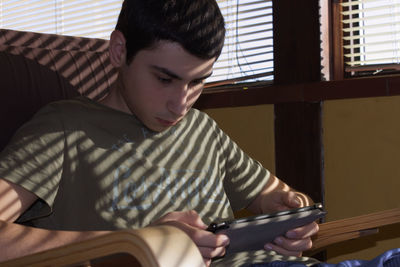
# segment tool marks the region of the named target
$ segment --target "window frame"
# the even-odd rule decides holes
[[[364,72],[360,70],[358,75],[351,75],[346,69],[344,55],[344,46],[345,44],[343,40],[344,34],[343,36],[342,14],[343,8],[341,4],[344,0],[326,0],[330,1],[331,11],[330,10],[331,16],[330,23],[332,31],[331,36],[332,34],[331,57],[331,63],[333,67],[332,73],[332,80],[354,79],[361,78],[372,78],[379,77],[396,75],[400,75],[400,70],[398,65],[394,64],[377,64],[377,66],[389,66],[393,65],[394,71],[387,71],[377,74],[373,74],[375,68],[372,67],[372,65],[368,65],[363,68],[366,71]]]
[[[227,68],[220,73],[226,75],[210,79],[206,85],[206,91],[223,91],[240,90],[252,85],[257,78],[262,80],[254,86],[267,85],[273,83],[273,54],[271,30],[272,4],[273,0],[260,0],[238,1],[220,0],[219,4],[227,25],[226,44],[238,42],[238,45],[230,45],[224,48],[219,59],[223,61],[215,64],[214,74],[218,74],[218,69],[222,67]],[[27,9],[31,13],[34,23],[30,21],[19,21],[20,13],[28,7],[14,0],[4,5],[5,10],[4,27],[19,31],[30,31],[64,35],[74,34],[70,31],[76,28],[68,26],[76,25],[74,18],[81,19],[89,7],[83,7],[81,11],[79,1],[49,0],[39,4],[47,10],[44,21],[40,20],[43,15],[33,2],[33,10]],[[121,0],[111,2],[86,0],[91,5],[99,5],[99,12],[105,12],[110,17],[115,12],[117,3]],[[77,31],[75,35],[79,37],[92,38],[107,38],[114,25],[110,24],[104,34],[98,35],[98,31]],[[64,17],[66,18],[65,25],[61,31],[57,31],[58,25],[64,24],[64,20],[52,19],[47,20],[47,18]],[[85,24],[78,24],[84,29],[92,27]],[[35,27],[37,20],[41,23],[39,28]],[[84,23],[92,21],[86,17]],[[56,6],[61,5],[61,12]],[[260,18],[263,13],[267,15]],[[232,75],[233,71],[239,73]]]
[[[344,80],[344,64],[343,41],[343,29],[341,21],[342,19],[342,7],[340,4],[341,0],[328,0],[331,2],[329,6],[331,6],[331,12],[332,44],[332,60],[331,58],[333,68],[332,71],[332,80]]]
[[[231,107],[255,105],[285,103],[308,102],[357,98],[388,96],[393,96],[400,95],[400,74],[396,74],[367,77],[344,77],[344,66],[342,46],[342,36],[334,33],[341,32],[341,23],[335,14],[340,14],[340,5],[337,5],[340,0],[321,0],[326,2],[326,10],[327,22],[323,29],[328,30],[326,51],[324,53],[328,55],[329,59],[327,63],[330,69],[330,79],[325,81],[292,81],[288,80],[281,83],[275,83],[271,85],[261,85],[253,84],[248,86],[246,90],[227,90],[219,92],[204,93],[200,98],[197,105],[200,108],[210,108]],[[290,54],[290,47],[296,45],[297,40],[288,38],[284,39],[277,37],[278,43],[274,41],[274,46],[284,46]],[[293,32],[302,31],[301,25],[292,25],[291,28],[277,28],[275,24],[276,20],[274,18],[274,30],[284,32],[289,30]],[[273,0],[281,2],[289,8],[292,3],[288,0]],[[310,4],[306,1],[312,2],[317,1],[303,0],[298,0],[300,4],[306,6]],[[275,63],[274,62],[276,72],[280,65]],[[281,60],[274,56],[276,61]],[[303,71],[300,67],[297,71]],[[274,14],[276,6],[274,3]],[[303,46],[307,46],[306,42]]]

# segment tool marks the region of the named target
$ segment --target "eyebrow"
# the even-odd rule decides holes
[[[171,71],[165,68],[153,65],[150,67],[174,79],[181,80],[183,80],[183,78]],[[201,77],[193,79],[196,80],[203,80],[211,76],[213,72],[211,72]]]

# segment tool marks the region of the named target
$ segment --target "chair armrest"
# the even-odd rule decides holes
[[[9,267],[26,266],[38,267],[43,266],[89,266],[93,267],[98,266],[130,266],[153,267],[168,267],[183,266],[204,267],[204,262],[197,247],[193,242],[184,232],[174,226],[161,226],[149,227],[133,230],[123,230],[114,232],[98,237],[26,256],[1,263],[0,265]]]
[[[312,251],[319,250],[329,245],[343,241],[358,238],[367,235],[378,233],[380,227],[393,224],[400,223],[400,208],[394,208],[396,209],[387,210],[364,215],[343,219],[320,224],[320,230],[313,240],[313,246]]]

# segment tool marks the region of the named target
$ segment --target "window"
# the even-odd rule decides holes
[[[342,0],[340,4],[340,12],[342,31],[343,53],[344,71],[346,77],[363,76],[398,72],[400,68],[400,0]]]
[[[272,28],[272,0],[217,0],[225,17],[227,28],[225,47],[214,69],[214,75],[208,79],[209,87],[213,86],[231,84],[239,82],[246,82],[263,81],[271,84],[273,77],[273,51]],[[78,36],[108,39],[111,32],[114,29],[122,2],[121,0],[12,0],[0,0],[0,28]]]
[[[110,34],[116,23],[122,1],[120,0],[26,0],[22,1],[10,0],[1,0],[1,8],[0,27],[24,31],[29,31],[45,33],[52,33],[64,35],[69,35],[108,39]]]
[[[225,18],[227,31],[224,49],[214,69],[214,74],[209,81],[223,81],[215,84],[228,84],[241,81],[273,81],[273,37],[272,32],[273,28],[272,21],[272,0],[224,0],[218,2]]]

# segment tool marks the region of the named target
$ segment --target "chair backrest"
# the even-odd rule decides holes
[[[116,71],[110,63],[108,55],[108,40],[65,36],[0,29],[0,123],[1,127],[0,136],[0,150],[2,150],[16,130],[44,105],[53,101],[70,98],[79,95],[84,95],[97,100],[105,96],[116,79]]]

